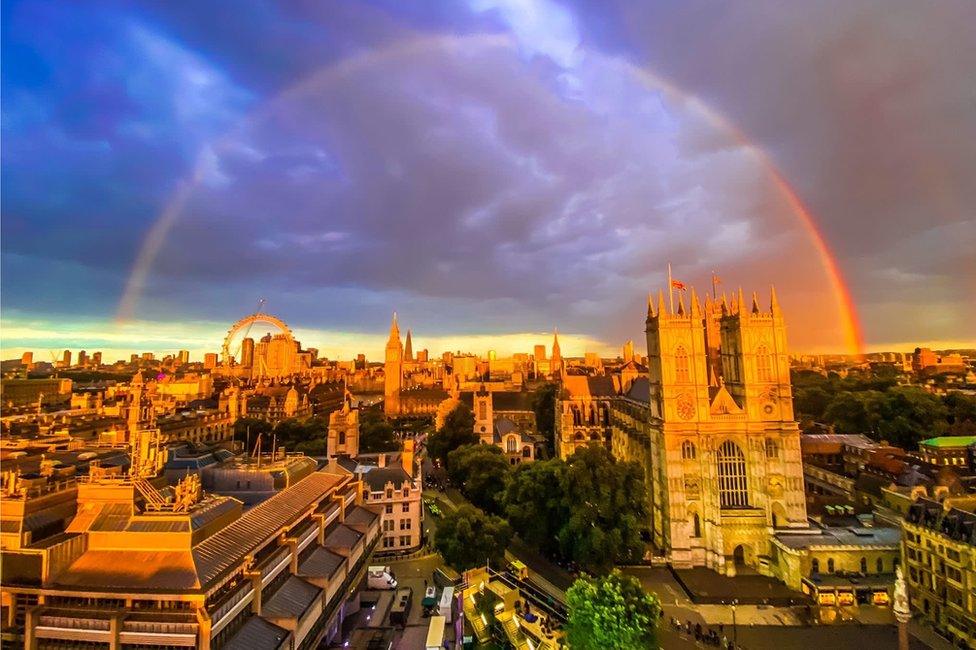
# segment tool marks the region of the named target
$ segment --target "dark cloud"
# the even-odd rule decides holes
[[[7,6],[4,24],[3,278],[4,308],[108,315],[147,230],[182,182],[200,179],[154,263],[138,311],[140,317],[234,319],[262,295],[294,325],[375,330],[395,307],[419,330],[435,334],[563,328],[615,342],[640,336],[645,290],[660,285],[669,259],[683,278],[705,285],[711,269],[749,286],[778,282],[800,345],[841,345],[837,310],[816,251],[759,158],[693,105],[640,77],[631,65],[648,65],[727,115],[774,158],[816,213],[865,307],[869,337],[879,342],[912,338],[908,328],[890,324],[890,313],[906,293],[935,283],[944,319],[913,324],[926,339],[969,336],[949,307],[976,275],[964,246],[971,239],[973,186],[962,181],[974,166],[972,88],[965,71],[976,58],[952,9],[913,24],[917,9],[853,3],[830,11],[812,6],[655,4],[563,8],[545,1],[531,21],[513,3],[478,2],[469,10],[448,2],[407,9],[388,3],[252,4],[234,15],[176,4],[100,5],[87,16],[70,4]]]

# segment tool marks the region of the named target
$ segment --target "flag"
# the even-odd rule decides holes
[[[713,273],[712,276],[712,281],[713,285],[717,285],[722,283],[722,282],[721,278]]]
[[[686,287],[684,283],[678,280],[671,279],[671,288],[676,290],[685,291]]]

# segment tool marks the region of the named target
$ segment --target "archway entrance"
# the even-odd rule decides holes
[[[733,555],[733,559],[737,575],[743,575],[755,572],[753,568],[754,564],[754,556],[751,547],[745,544],[740,544],[734,548]]]

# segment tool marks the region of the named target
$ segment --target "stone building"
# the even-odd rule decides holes
[[[976,499],[969,497],[958,499],[948,498],[941,502],[925,498],[918,499],[910,508],[902,524],[902,542],[909,598],[912,611],[945,635],[958,642],[958,647],[976,647]]]
[[[474,432],[479,436],[481,444],[497,445],[512,465],[524,462],[530,462],[536,459],[539,448],[544,447],[544,442],[536,432],[534,410],[513,410],[513,406],[522,409],[526,408],[525,400],[517,401],[509,398],[504,406],[512,410],[495,410],[495,393],[483,387],[471,395],[473,402],[473,412],[475,417]],[[520,393],[506,393],[506,397],[518,396]],[[525,397],[531,395],[524,392]]]
[[[384,378],[384,411],[387,416],[399,415],[401,411],[400,404],[400,393],[403,383],[403,357],[404,351],[400,336],[396,314],[394,313],[391,324],[389,337],[385,351]]]

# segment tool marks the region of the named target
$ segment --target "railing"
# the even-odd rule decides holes
[[[17,499],[25,499],[34,498],[55,492],[67,490],[77,486],[78,480],[73,478],[67,480],[49,483],[26,488],[16,489],[9,494],[4,493],[4,498]]]

